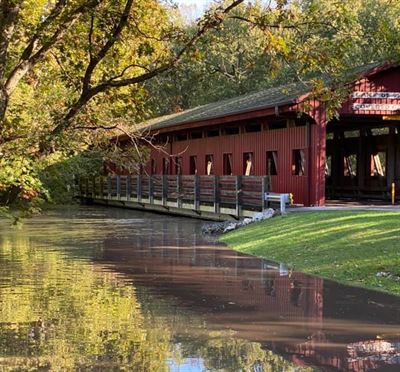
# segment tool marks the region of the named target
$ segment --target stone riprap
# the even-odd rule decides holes
[[[228,232],[250,224],[252,223],[262,221],[274,217],[277,213],[273,208],[269,208],[261,212],[256,213],[253,217],[249,218],[245,218],[241,220],[237,221],[227,221],[205,224],[202,227],[202,234],[220,234]]]

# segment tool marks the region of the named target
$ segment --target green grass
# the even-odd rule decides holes
[[[293,213],[250,225],[222,236],[221,240],[234,249],[246,253],[285,263],[291,266],[296,270],[314,274],[341,282],[400,294],[400,213],[392,212],[360,211],[327,211],[325,212],[309,212]],[[377,277],[377,272],[391,272],[392,278]]]

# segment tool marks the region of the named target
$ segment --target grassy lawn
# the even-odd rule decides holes
[[[286,216],[281,216],[245,227],[222,236],[221,240],[234,249],[246,253],[263,257],[288,264],[296,270],[316,274],[320,276],[355,285],[387,291],[400,295],[400,213],[392,212],[357,211],[328,211],[326,212],[310,212],[292,213]],[[388,272],[392,274],[392,278],[376,276],[377,272]]]

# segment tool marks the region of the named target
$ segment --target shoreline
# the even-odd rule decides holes
[[[381,291],[399,296],[400,292],[400,220],[398,212],[355,210],[339,210],[337,211],[305,211],[301,213],[290,213],[285,216],[277,216],[271,219],[246,226],[220,236],[219,240],[235,250],[245,253],[283,263],[295,270],[353,286]]]

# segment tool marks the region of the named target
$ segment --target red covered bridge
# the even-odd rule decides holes
[[[293,193],[295,203],[316,206],[324,205],[326,197],[337,198],[368,198],[390,200],[390,191],[392,183],[400,187],[400,68],[394,64],[368,65],[360,70],[349,85],[351,93],[340,109],[338,118],[328,122],[325,105],[316,99],[311,99],[310,87],[303,83],[269,89],[209,104],[174,114],[157,118],[144,123],[159,145],[163,145],[163,150],[152,148],[149,162],[142,168],[147,174],[156,175],[267,175],[271,176],[271,192]],[[126,137],[119,137],[120,142],[128,141]]]

